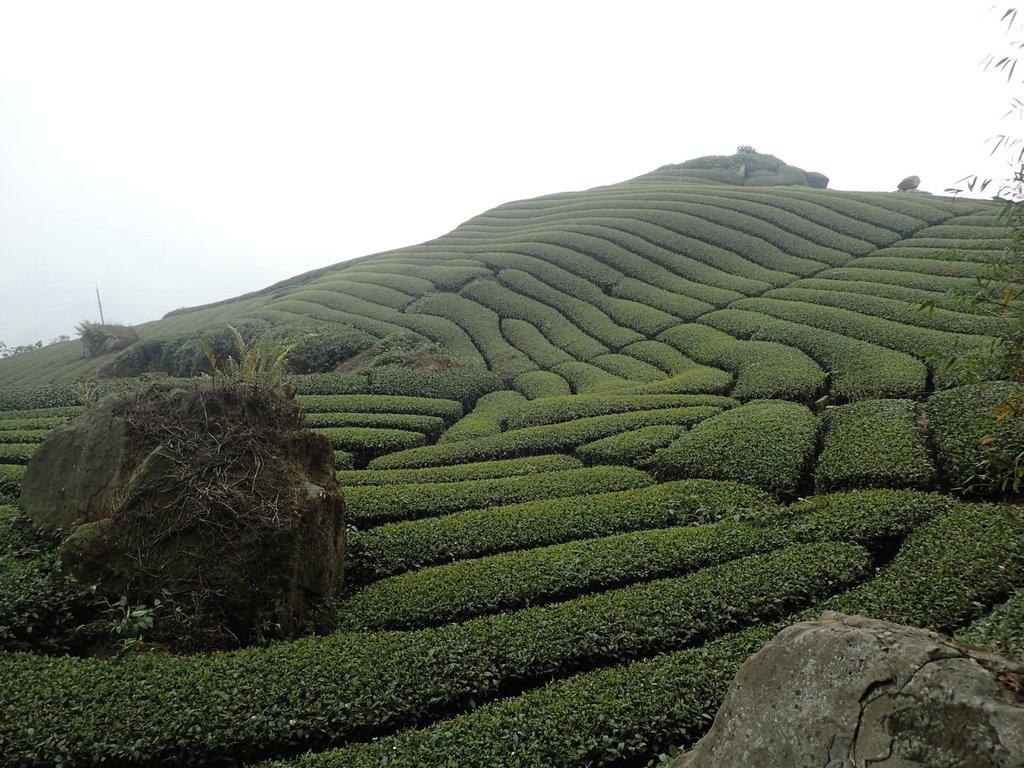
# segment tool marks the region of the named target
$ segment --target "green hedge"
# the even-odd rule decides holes
[[[937,473],[918,422],[920,415],[917,403],[907,400],[867,400],[827,410],[823,417],[824,439],[815,470],[815,488],[818,493],[866,487],[880,487],[928,489],[934,487]]]
[[[51,419],[56,418],[64,421],[81,414],[86,409],[79,405],[69,406],[47,407],[20,409],[6,409],[0,410],[0,419]]]
[[[42,443],[50,434],[52,429],[9,429],[7,430],[0,430],[0,444],[29,443]]]
[[[1024,663],[1024,589],[1018,588],[1005,603],[1000,604],[990,613],[976,620],[969,626],[956,633],[957,640],[989,649],[996,653]]]
[[[360,743],[278,764],[302,768],[375,768],[382,765],[406,768],[489,765],[512,768],[641,765],[677,745],[693,743],[707,731],[740,665],[781,630],[781,624],[744,630],[695,649],[679,651],[630,664],[592,671],[477,708],[470,713],[416,730],[408,730],[368,743]]]
[[[527,402],[525,396],[516,391],[500,390],[483,396],[477,401],[473,410],[449,428],[440,439],[441,443],[454,442],[501,433],[504,420]]]
[[[0,464],[0,493],[7,495],[9,497],[16,498],[20,493],[21,481],[25,471],[25,465],[19,464]]]
[[[566,379],[551,371],[532,371],[518,376],[513,382],[513,388],[530,400],[547,397],[567,395],[571,395],[571,389]]]
[[[694,571],[753,554],[763,553],[786,546],[785,536],[774,530],[729,522],[711,526],[679,527],[640,531],[494,555],[405,573],[369,585],[341,603],[339,620],[345,629],[358,630],[415,629],[562,600],[581,594]]]
[[[502,318],[501,323],[501,330],[506,339],[514,346],[528,356],[541,367],[546,369],[561,363],[570,361],[574,359],[569,353],[551,343],[536,326],[526,321],[513,318]],[[599,354],[603,351],[599,349],[595,349],[594,353]]]
[[[466,364],[435,370],[416,370],[400,365],[385,365],[372,367],[368,372],[368,387],[370,392],[377,395],[402,396],[419,396],[428,398],[459,401],[466,410],[480,397],[503,387],[503,380],[497,373],[488,370],[481,364]]]
[[[649,459],[655,451],[667,446],[686,433],[686,427],[669,425],[657,425],[621,433],[580,446],[576,449],[575,454],[588,465],[605,464],[636,465]]]
[[[666,378],[666,374],[660,369],[648,363],[627,355],[615,353],[610,353],[593,358],[590,363],[614,375],[631,381],[646,383],[662,381]]]
[[[305,413],[304,425],[308,428],[323,432],[323,428],[336,427],[364,427],[394,429],[419,432],[432,438],[437,438],[445,428],[446,423],[441,417],[399,413],[374,413],[328,412],[326,413]]]
[[[593,467],[561,470],[498,478],[435,483],[394,484],[377,486],[360,486],[348,488],[345,492],[347,521],[351,524],[365,526],[410,519],[445,515],[468,509],[511,504],[534,500],[570,496],[582,493],[597,493],[645,487],[654,483],[647,473],[625,467]]]
[[[625,394],[592,394],[546,398],[528,403],[508,415],[505,427],[510,430],[569,421],[575,419],[644,410],[654,410],[662,408],[677,408],[695,406],[710,406],[718,408],[729,408],[739,404],[734,399],[718,395],[664,394],[643,395]]]
[[[656,581],[559,604],[528,609],[416,633],[341,634],[232,653],[216,653],[198,657],[134,656],[114,663],[95,659],[47,658],[24,654],[0,655],[0,676],[6,681],[4,718],[0,722],[0,752],[15,764],[182,763],[197,764],[249,759],[314,744],[335,743],[434,718],[473,699],[480,703],[513,686],[702,643],[737,628],[775,620],[864,579],[871,565],[866,550],[851,544],[826,544],[795,547],[710,568],[682,578]]]
[[[463,414],[462,404],[455,400],[410,396],[366,395],[354,395],[298,395],[297,402],[307,412],[325,413],[331,412],[386,413],[403,413],[436,416],[448,422],[457,421]]]
[[[968,488],[983,493],[1000,491],[1001,474],[1006,477],[1016,458],[1024,449],[1024,419],[1009,417],[997,422],[998,408],[1009,403],[1017,391],[1017,386],[1009,382],[990,382],[966,386],[936,393],[926,402],[925,411],[941,469],[949,485],[955,488]],[[1002,473],[995,467],[990,470],[981,465],[988,460],[995,460],[1008,468]]]
[[[49,430],[62,423],[68,420],[68,418],[59,416],[28,418],[7,418],[5,413],[0,413],[0,432],[5,432],[15,430]]]
[[[707,406],[667,408],[579,419],[563,423],[518,429],[491,436],[412,449],[374,459],[369,466],[373,469],[390,469],[422,467],[571,451],[581,444],[624,431],[657,424],[693,425],[718,413],[720,409]]]
[[[679,320],[691,320],[714,308],[712,304],[631,278],[623,278],[617,282],[612,290],[613,296],[632,300],[660,310],[671,315],[670,323],[673,324]]]
[[[657,452],[647,465],[661,480],[693,477],[737,481],[757,486],[783,497],[795,496],[804,484],[804,475],[815,454],[818,418],[804,406],[785,401],[755,401],[722,413],[697,425],[670,446]]]
[[[636,490],[577,496],[459,512],[445,517],[385,525],[371,530],[350,533],[346,579],[361,582],[393,575],[421,567],[518,549],[523,549],[623,532],[695,523],[705,523],[725,518],[761,515],[774,508],[774,501],[763,491],[735,483],[699,480],[666,483]]]
[[[363,373],[326,372],[328,373],[314,373],[291,377],[290,381],[295,385],[298,393],[304,395],[362,394],[367,392],[369,384],[367,376]]]
[[[586,362],[578,361],[571,361],[554,366],[552,371],[567,381],[574,393],[583,394],[605,391],[609,391],[629,386],[633,383],[629,380]]]
[[[378,470],[357,470],[336,472],[337,480],[343,487],[387,485],[399,483],[440,483],[522,475],[582,467],[580,460],[567,455],[555,454],[514,459],[414,469]]]
[[[926,627],[949,634],[987,612],[992,605],[1005,599],[1024,582],[1024,519],[1018,506],[986,504],[960,504],[939,517],[924,524],[908,536],[896,557],[874,580],[826,604],[824,608],[850,613],[858,613],[886,620]]]
[[[628,391],[637,394],[716,394],[725,395],[732,388],[733,378],[731,374],[720,369],[702,365],[696,365],[692,367],[658,382],[631,386]]]
[[[831,373],[831,395],[842,401],[885,398],[913,398],[923,395],[927,388],[928,371],[923,362],[909,355],[801,323],[780,320],[760,313],[726,308],[703,316],[700,320],[735,337],[749,337],[786,344],[801,350]]]
[[[313,430],[327,437],[335,451],[350,453],[356,457],[356,464],[364,464],[375,457],[422,446],[427,442],[424,434],[407,430],[364,427],[340,427],[334,428],[326,427]]]
[[[686,324],[667,330],[658,339],[675,347],[699,362],[727,370],[738,377],[731,395],[742,400],[773,398],[812,401],[823,385],[827,375],[816,362],[798,349],[774,342],[738,340],[709,326],[696,324]]]
[[[695,366],[694,361],[684,355],[677,349],[661,341],[651,340],[644,340],[623,348],[622,353],[643,361],[658,368],[667,374],[672,375],[681,373]]]
[[[37,443],[0,443],[0,463],[9,464],[17,464],[26,465],[40,445]]]

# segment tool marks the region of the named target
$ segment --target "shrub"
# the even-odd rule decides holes
[[[567,381],[556,373],[549,371],[533,371],[519,375],[513,382],[513,388],[530,400],[547,397],[566,395],[571,395],[571,389]]]
[[[634,465],[644,462],[658,450],[667,446],[686,433],[686,427],[669,425],[657,425],[624,432],[580,446],[576,449],[575,454],[587,464],[611,464]]]
[[[698,480],[665,483],[641,489],[545,500],[460,512],[445,517],[385,525],[369,531],[352,533],[349,542],[349,568],[345,578],[358,582],[389,576],[421,567],[517,549],[523,549],[629,531],[697,523],[763,514],[774,507],[771,497],[760,490],[734,483]]]
[[[486,394],[478,400],[473,410],[449,428],[441,438],[440,442],[456,442],[462,440],[497,434],[501,432],[504,420],[528,401],[521,393],[506,390],[502,390]]]
[[[999,409],[1015,397],[1017,386],[1011,382],[986,382],[935,393],[926,403],[925,411],[940,466],[949,485],[955,488],[981,493],[998,493],[1014,490],[1014,484],[1024,471],[1020,468],[1020,456],[1024,450],[1024,423],[1018,418],[998,419]]]
[[[373,469],[392,469],[421,467],[524,456],[546,453],[569,452],[579,445],[620,432],[657,424],[692,425],[717,413],[719,408],[707,406],[688,407],[638,411],[579,419],[563,423],[523,428],[485,437],[418,448],[375,459],[369,467]]]
[[[565,351],[551,343],[532,323],[512,318],[503,318],[501,322],[502,333],[512,345],[524,353],[543,368],[550,368],[560,363],[572,361],[573,357]],[[602,349],[593,350],[596,354],[600,354],[603,350],[603,345],[599,345]],[[519,376],[529,376],[529,372]]]
[[[651,485],[654,481],[645,473],[625,467],[599,467],[570,469],[499,478],[433,483],[396,484],[353,487],[346,491],[347,519],[352,524],[366,526],[399,520],[446,515],[462,510],[589,493],[626,490]]]
[[[451,422],[458,420],[464,414],[460,402],[444,399],[410,396],[356,395],[298,395],[297,400],[304,411],[321,413],[332,412],[395,413],[406,413],[436,416]]]
[[[296,387],[298,393],[305,395],[365,394],[368,390],[368,380],[366,374],[356,373],[328,372],[330,373],[312,373],[293,377],[291,381]]]
[[[399,429],[392,429],[365,427],[326,427],[312,430],[326,436],[335,450],[353,454],[357,464],[364,464],[371,459],[378,456],[424,445],[426,441],[425,434]]]
[[[422,433],[430,439],[436,439],[445,428],[446,422],[441,417],[410,414],[332,412],[328,413],[311,413],[305,415],[304,423],[307,428],[320,430],[335,427],[361,427],[395,429]]]
[[[386,365],[372,368],[368,373],[368,391],[374,394],[385,396],[418,396],[437,399],[456,400],[467,410],[475,401],[485,394],[500,389],[504,386],[502,378],[496,373],[488,370],[481,365],[465,364],[434,370],[416,370],[401,366]]]
[[[918,404],[907,400],[869,400],[826,410],[823,418],[824,434],[823,448],[815,469],[815,488],[818,493],[866,487],[912,488],[925,489],[934,487],[937,473],[918,423]]]
[[[581,467],[581,462],[577,459],[566,455],[556,454],[505,460],[413,469],[379,470],[351,470],[337,473],[338,482],[343,486],[387,485],[399,483],[439,483],[513,476]]]
[[[695,366],[694,362],[675,348],[661,341],[649,340],[644,340],[625,347],[621,352],[658,368],[667,374],[679,374]]]
[[[586,395],[552,397],[526,404],[508,416],[505,427],[510,430],[568,421],[575,419],[643,410],[697,406],[710,406],[718,408],[729,408],[739,403],[730,398],[716,395],[667,394],[639,395],[621,394],[592,394]]]
[[[626,387],[632,384],[629,380],[586,362],[573,361],[559,364],[551,370],[568,382],[574,393],[582,394],[613,390],[622,387]]]
[[[593,358],[591,363],[614,375],[630,381],[647,383],[661,381],[666,378],[666,374],[657,367],[630,356],[616,353],[611,353]]]
[[[962,504],[923,525],[909,535],[895,559],[873,580],[827,603],[823,608],[850,613],[858,613],[885,620],[925,627],[948,634],[980,617],[994,604],[1007,598],[1024,580],[1024,528],[1018,506],[988,504]]]
[[[14,763],[87,764],[130,760],[147,763],[210,763],[254,757],[329,742],[335,743],[433,718],[460,707],[471,697],[479,703],[517,685],[703,643],[734,629],[780,618],[863,579],[870,565],[865,551],[853,545],[829,544],[795,547],[710,568],[682,578],[657,581],[550,606],[543,606],[415,633],[339,634],[235,653],[215,653],[200,657],[136,656],[114,663],[67,658],[49,659],[23,654],[0,655],[0,673],[7,682],[4,719],[0,723],[0,749]],[[165,703],[157,709],[146,704],[155,698]],[[51,705],[39,707],[41,696]]]
[[[660,480],[693,477],[737,481],[757,486],[783,497],[794,497],[802,486],[804,473],[813,457],[816,445],[817,419],[806,407],[785,401],[755,401],[718,415],[696,426],[670,446],[655,453],[648,465]]]
[[[0,443],[0,463],[27,465],[32,456],[39,447],[39,443]]]
[[[1006,602],[999,605],[990,613],[978,619],[956,634],[956,640],[984,647],[998,654],[1024,662],[1024,589],[1017,589]]]

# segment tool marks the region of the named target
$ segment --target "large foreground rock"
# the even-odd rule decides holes
[[[790,626],[744,664],[733,683],[709,733],[690,752],[671,763],[672,768],[867,768],[1019,768],[1024,765],[1024,667],[1000,657],[971,649],[932,632],[854,616],[826,612],[820,620]]]
[[[160,601],[165,615],[157,617],[154,640],[183,649],[228,647],[267,637],[292,634],[310,611],[333,597],[342,579],[346,537],[343,500],[334,476],[333,449],[324,436],[300,430],[301,415],[296,405],[272,391],[247,387],[202,385],[191,389],[153,390],[108,398],[74,421],[57,427],[33,457],[23,479],[21,505],[37,523],[69,533],[61,552],[64,569],[114,602],[125,596],[133,603]]]

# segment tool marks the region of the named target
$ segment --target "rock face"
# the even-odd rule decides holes
[[[108,398],[77,419],[55,429],[30,462],[23,479],[21,503],[27,514],[41,524],[70,532],[60,552],[65,570],[114,600],[124,595],[134,602],[162,601],[184,617],[190,637],[181,637],[174,620],[157,621],[161,642],[185,648],[214,648],[243,644],[255,636],[288,635],[318,602],[335,594],[343,575],[346,536],[343,499],[334,478],[333,451],[325,437],[298,429],[302,419],[296,405],[266,390],[205,385],[194,389],[158,390]]]
[[[671,768],[748,768],[752,766],[843,768],[1007,768],[1024,766],[1024,667],[992,654],[965,647],[935,633],[855,616],[827,613],[819,620],[790,626],[744,664],[737,675],[709,733],[692,750],[672,763]]]

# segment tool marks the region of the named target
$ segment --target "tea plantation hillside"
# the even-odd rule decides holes
[[[686,747],[706,732],[737,667],[786,624],[833,609],[931,628],[1010,654],[1024,654],[1024,516],[1019,506],[965,493],[993,435],[1009,450],[1024,451],[1020,420],[994,420],[1015,386],[939,360],[986,349],[999,328],[991,318],[968,312],[950,291],[968,289],[1007,244],[995,203],[918,194],[838,192],[799,184],[823,180],[778,162],[742,183],[713,162],[671,166],[617,185],[514,202],[486,211],[437,240],[328,267],[233,300],[177,312],[137,328],[141,340],[122,351],[85,359],[80,342],[66,342],[0,362],[0,765],[593,766],[644,766],[674,746]],[[53,537],[30,528],[16,505],[24,467],[47,434],[105,392],[191,376],[204,368],[197,330],[217,344],[230,324],[252,343],[291,344],[292,377],[308,424],[333,444],[350,526],[346,584],[332,631],[231,651],[178,656],[141,643],[111,659],[88,655],[80,617],[97,612],[86,588],[62,582],[53,572]],[[100,631],[127,638],[144,633],[124,604],[101,613]],[[159,606],[141,606],[143,615],[160,622]]]

